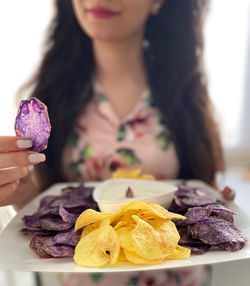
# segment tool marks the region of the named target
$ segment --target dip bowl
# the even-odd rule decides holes
[[[95,189],[93,193],[93,199],[97,202],[101,212],[108,213],[112,213],[117,211],[121,206],[134,200],[140,200],[149,203],[156,203],[168,209],[173,199],[174,194],[177,189],[175,185],[163,182],[146,180],[130,179],[111,179],[99,184]],[[126,197],[127,192],[129,187],[132,192],[133,197]]]

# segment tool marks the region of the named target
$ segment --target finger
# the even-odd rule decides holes
[[[0,139],[0,152],[6,152],[17,151],[21,149],[24,149],[32,147],[33,144],[31,140],[16,136],[1,136]]]
[[[11,168],[5,169],[0,170],[0,185],[4,185],[9,183],[14,182],[23,178],[27,176],[34,168],[31,164],[30,166],[24,166]]]
[[[223,196],[226,200],[234,200],[235,196],[235,191],[229,187],[227,185],[221,192]]]
[[[44,154],[36,153],[37,152],[23,151],[20,151],[18,152],[1,153],[0,156],[0,168],[6,168],[18,166],[30,165],[34,165],[41,162],[45,161],[46,158]]]
[[[17,190],[18,186],[18,183],[16,182],[15,182],[1,186],[0,187],[0,206],[4,206],[12,204],[14,201],[15,194]]]

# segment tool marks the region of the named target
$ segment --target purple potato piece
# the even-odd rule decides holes
[[[196,207],[205,206],[209,204],[213,204],[218,203],[218,202],[217,198],[211,195],[206,189],[202,188],[195,188],[189,187],[185,185],[179,185],[177,190],[173,199],[173,201],[169,209],[170,211],[179,213],[183,214],[191,207]]]
[[[239,229],[233,224],[229,222],[222,219],[212,218],[211,217],[202,220],[192,225],[188,226],[188,232],[194,239],[198,239],[202,241],[206,244],[212,245],[216,245],[219,247],[229,251],[235,251],[240,249],[245,246],[247,242],[247,238],[245,238]]]
[[[187,218],[183,220],[173,220],[174,223],[178,226],[185,226],[196,223],[196,222],[208,217],[208,211],[206,208],[202,207],[192,207],[194,208],[189,208],[187,212],[183,215]]]
[[[76,221],[79,216],[79,214],[70,213],[70,212],[65,209],[61,204],[59,210],[59,215],[60,215],[64,222],[66,222],[70,223],[75,224]]]
[[[48,195],[48,196],[43,197],[40,202],[38,212],[41,210],[43,210],[47,208],[53,201],[58,199],[59,196],[52,195]]]
[[[28,228],[24,228],[20,230],[21,233],[27,236],[32,236],[36,235],[47,236],[55,235],[57,233],[54,231],[42,229],[34,229]]]
[[[73,257],[74,255],[74,247],[72,247],[68,245],[44,245],[44,249],[46,253],[48,253],[51,257],[58,258]]]
[[[234,222],[234,220],[233,215],[236,214],[222,205],[215,204],[217,205],[210,205],[206,206],[207,209],[209,213],[209,215],[218,218],[223,219],[232,223]]]
[[[194,254],[201,255],[207,252],[211,246],[210,245],[206,245],[205,244],[201,245],[181,245],[190,249],[191,249],[191,253]]]
[[[218,247],[223,250],[230,251],[237,251],[241,249],[245,246],[247,242],[246,241],[242,241],[240,242],[236,242],[238,243],[232,242],[227,242],[218,244]]]
[[[48,236],[50,237],[44,236],[35,235],[31,240],[29,245],[33,252],[39,256],[41,258],[51,258],[52,256],[46,252],[45,248],[44,250],[44,246],[45,244],[49,245],[53,245],[53,236]]]
[[[80,239],[82,230],[80,230],[76,232],[74,231],[74,227],[73,227],[70,229],[65,231],[59,232],[56,236],[55,234],[54,240],[54,244],[63,244],[72,246],[76,246]]]
[[[32,140],[33,145],[30,149],[36,152],[40,152],[47,148],[48,141],[51,131],[51,127],[47,109],[46,105],[39,100],[35,98],[29,98],[31,99],[21,101],[17,114],[15,124],[15,129],[16,135],[25,138]]]
[[[30,228],[34,228],[39,229],[43,226],[41,226],[40,217],[38,214],[35,214],[31,215],[27,215],[23,216],[22,220],[25,225]]]
[[[171,204],[168,210],[172,212],[179,213],[179,214],[183,214],[187,211],[188,207],[182,203],[180,199],[175,195]]]
[[[54,245],[54,236],[42,236],[36,235],[31,239],[30,243],[30,247],[34,253],[35,253],[41,258],[50,258],[73,257],[74,253],[74,247],[73,247],[66,245],[62,245],[58,246]]]
[[[182,198],[181,197],[181,202],[185,205],[189,207],[195,207],[209,205],[207,204],[212,204],[217,202],[217,199],[213,196],[209,195],[205,195],[199,196],[195,195],[197,196],[193,196]]]
[[[193,239],[188,233],[187,227],[183,227],[178,230],[181,237],[178,243],[180,245],[191,249],[191,253],[194,254],[203,254],[212,246],[204,244],[203,242],[197,239]]]
[[[59,231],[66,230],[72,227],[72,223],[64,222],[60,216],[55,215],[51,215],[49,216],[45,216],[40,218],[40,220],[41,224],[44,229],[49,230]]]

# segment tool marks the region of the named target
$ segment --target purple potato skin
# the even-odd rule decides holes
[[[17,114],[15,124],[15,129],[16,135],[25,138],[32,140],[33,145],[30,149],[36,152],[40,152],[47,148],[48,141],[51,131],[51,127],[49,118],[48,113],[47,106],[39,100],[35,98],[29,98],[31,99],[21,101]]]

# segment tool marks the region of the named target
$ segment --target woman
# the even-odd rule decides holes
[[[140,167],[144,172],[153,174],[158,178],[166,178],[200,179],[211,185],[215,185],[215,170],[223,167],[222,155],[220,141],[212,115],[202,68],[202,53],[203,47],[202,26],[206,10],[206,1],[190,0],[181,1],[171,0],[79,0],[65,1],[57,0],[55,17],[50,27],[45,54],[38,72],[28,85],[34,87],[31,94],[44,102],[48,107],[52,128],[52,132],[46,152],[47,162],[35,167],[35,172],[30,173],[34,166],[45,160],[45,155],[27,151],[33,142],[14,137],[0,137],[0,181],[0,205],[13,204],[19,208],[51,184],[58,181],[85,180],[102,180],[110,177],[111,173],[119,167],[133,168]],[[180,283],[172,285],[185,285],[177,270],[171,280]],[[191,278],[203,273],[201,269],[187,270]],[[201,279],[196,279],[195,285],[199,285]]]

